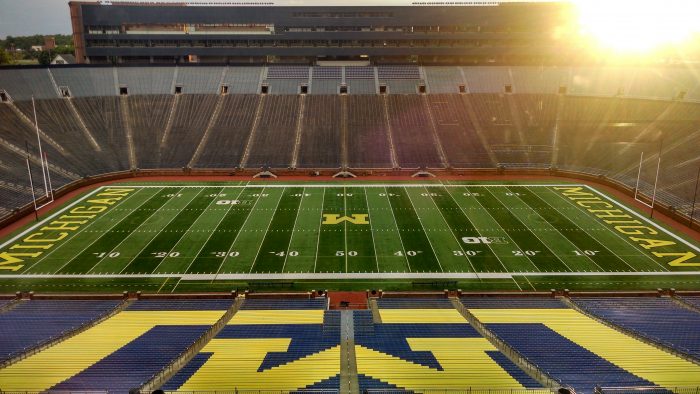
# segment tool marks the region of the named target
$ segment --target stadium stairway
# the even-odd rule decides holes
[[[675,295],[671,297],[676,303],[686,308],[694,311],[700,313],[700,296],[687,296]]]
[[[0,313],[2,313],[10,310],[16,306],[18,305],[20,300],[17,298],[13,298],[11,299],[0,299]]]
[[[527,358],[522,355],[515,349],[496,335],[484,324],[480,321],[456,298],[451,298],[451,302],[455,309],[468,321],[470,325],[476,329],[479,334],[486,338],[506,357],[531,377],[536,380],[545,387],[551,387],[556,386],[560,383],[535,364],[530,362]]]

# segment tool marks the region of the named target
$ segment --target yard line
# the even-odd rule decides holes
[[[389,198],[389,193],[385,186],[384,188],[384,193],[389,203],[389,210],[392,214],[393,220],[394,218],[393,222],[395,226],[401,242],[403,255],[405,257],[407,265],[409,272],[413,272],[412,271],[408,257],[406,251],[405,244],[404,244],[400,229],[398,228],[398,224],[396,220],[396,218],[391,205],[391,201]]]
[[[156,238],[160,234],[160,230],[152,239],[145,243],[143,247],[136,253],[134,257],[130,259],[128,263],[121,269],[119,273],[122,273],[129,265],[133,260],[139,256],[141,252],[149,246],[152,240]],[[140,225],[126,237],[116,246],[112,250],[116,249],[133,234],[144,224],[148,221],[144,219],[144,222]],[[193,200],[203,192],[204,188],[203,187],[200,191],[187,201],[183,208],[190,204]],[[161,228],[161,230],[166,228],[179,214],[176,214],[171,216],[167,223],[164,224]],[[94,265],[92,269],[88,271],[88,273],[94,269],[104,258]],[[158,212],[163,206],[167,205],[167,201],[165,205],[164,203],[159,209],[154,212],[154,214]]]
[[[502,228],[498,222],[492,215],[481,203],[476,197],[472,196],[472,197],[487,215],[492,219],[493,223],[501,228],[501,230],[511,242],[514,246],[519,248],[519,245],[517,244],[506,230]],[[525,256],[530,262],[538,273],[541,271],[539,267],[529,256],[525,255]],[[456,200],[452,194],[448,192],[450,196],[460,208],[464,215],[468,217],[467,213],[464,209]],[[467,187],[463,185],[464,190],[471,193]],[[478,227],[475,224],[474,227],[480,235]],[[505,269],[509,272],[508,268]]]
[[[228,248],[227,252],[218,268],[215,273],[214,278],[215,280],[217,275],[218,276],[221,269],[222,269],[227,257],[229,256],[236,241],[240,235],[243,231],[242,230],[250,217],[251,217],[252,213],[260,200],[262,195],[265,191],[264,187],[258,195],[253,206],[249,211],[244,221],[241,225],[233,240]],[[196,258],[195,258],[185,271],[186,273],[190,269]],[[239,195],[240,196],[245,189],[244,188]]]
[[[551,254],[565,266],[569,271],[573,271],[566,263],[555,254],[552,250],[534,231],[530,231],[543,245],[543,246],[549,250]],[[495,194],[489,192],[490,194],[503,205],[504,205],[509,212],[527,228],[527,226],[521,221],[517,217],[508,206],[509,205],[504,204],[502,200]]]
[[[603,225],[597,222],[599,224],[608,231],[613,234],[627,244],[632,246],[635,250],[639,251],[642,256],[651,261],[655,264],[659,266],[666,271],[671,271],[662,265],[658,262],[642,251],[638,249],[638,246],[634,244],[624,237],[614,231]],[[547,188],[548,191],[565,201],[569,204],[574,206],[588,216],[590,214],[577,204],[561,195],[550,188]],[[638,270],[630,266],[623,258],[622,260],[635,271],[639,271]]]
[[[467,220],[469,220],[473,227],[477,233],[481,238],[482,235],[479,230],[468,217],[461,206],[457,202],[447,189],[445,189],[445,193],[452,199],[460,210],[464,215]],[[457,241],[457,242],[467,258],[475,273],[479,274],[476,269],[472,264],[463,246],[460,242],[459,237],[450,229],[451,232]],[[509,271],[508,269],[493,249],[490,244],[486,244],[488,248],[507,272]],[[445,218],[444,213],[439,208],[431,196],[431,199],[438,210],[443,217],[443,219],[447,222]]]
[[[533,290],[533,291],[537,291],[537,289],[532,284],[529,279],[528,276],[524,276],[526,280]]]
[[[192,260],[183,272],[186,273],[209,241],[220,225],[224,219],[229,213],[234,206],[234,204],[229,204],[228,208],[225,213],[221,215],[221,217],[214,228],[210,233],[206,240],[202,244],[198,251],[194,255]],[[237,196],[236,194],[235,200],[238,200],[241,195],[245,189],[241,189]],[[158,270],[156,269],[154,272]]]
[[[610,252],[623,262],[630,268],[635,271],[637,270],[631,266],[623,259],[612,250],[602,243],[594,239],[595,241],[608,251]],[[586,254],[581,251],[583,255],[596,265],[601,271],[606,271],[595,262],[592,257]],[[578,229],[585,233],[587,232],[581,228],[573,219],[569,221],[574,224]],[[556,211],[559,211],[545,200],[537,197],[542,201],[548,206]],[[571,241],[569,241],[576,250],[579,250],[578,246]],[[533,209],[533,211],[537,213],[543,220],[544,218],[537,211]],[[531,191],[526,187],[527,190],[531,192],[536,196],[538,195]],[[562,232],[557,228],[555,227],[560,234]]]
[[[318,256],[320,237],[321,233],[322,219],[320,219],[319,222],[318,230],[317,235],[316,250],[314,260],[314,267],[313,272],[315,273],[316,271]],[[322,193],[321,212],[323,215],[323,208],[325,201],[325,188],[323,188]]]
[[[182,239],[192,228],[199,219],[207,210],[211,208],[212,204],[217,200],[218,196],[215,196],[205,209],[200,212],[198,216],[194,219],[187,229],[188,230],[183,231],[179,239],[175,242],[166,255],[151,272],[156,272],[159,266],[162,264],[178,245]],[[128,263],[124,268],[128,267],[138,255]],[[220,188],[216,195],[220,194],[224,189]],[[209,187],[205,186],[202,186],[202,191],[206,190]],[[231,209],[232,203],[227,210],[227,212]],[[224,215],[222,215],[223,220]]]
[[[561,232],[559,228],[548,222],[536,209],[531,206],[526,202],[515,192],[509,188],[507,189],[512,191],[519,200],[528,207],[529,211],[534,212],[538,217],[542,219],[545,224],[550,227],[557,231],[560,235],[562,239],[566,241],[574,250],[579,250],[578,246]],[[606,272],[607,270],[603,269],[600,265],[589,256],[583,253],[584,257],[591,261],[600,271]],[[585,230],[581,229],[574,221],[570,221],[579,229],[585,233]],[[555,208],[550,205],[544,200],[540,199],[552,208],[556,210]],[[607,249],[608,248],[598,242],[603,248]],[[623,262],[629,266],[625,261],[621,259]],[[563,259],[559,259],[563,261],[564,263]],[[620,257],[616,255],[618,258]]]
[[[106,213],[102,217],[96,218],[86,226],[82,228],[72,236],[64,242],[62,242],[54,248],[44,255],[25,270],[28,271],[36,265],[48,257],[55,252],[63,247],[78,236],[82,232],[88,228],[113,211],[110,208],[110,211]],[[105,187],[104,186],[99,188],[67,207],[66,209],[71,207],[76,204],[83,201],[87,197],[91,196],[99,190]],[[116,205],[121,205],[121,203],[125,202],[132,197],[140,192],[142,190],[139,190],[134,193],[130,195],[119,203]],[[115,226],[109,227],[111,228]]]
[[[174,293],[175,289],[179,286],[179,284],[182,279],[183,278],[179,278],[175,286],[171,289],[171,293]]]
[[[274,219],[274,214],[277,210],[279,208],[279,204],[284,195],[286,188],[284,188],[280,194],[280,195],[275,208],[266,228],[265,234],[263,234],[263,238],[260,242],[254,259],[252,263],[249,272],[251,274],[254,267],[261,249],[264,240],[264,236],[266,235],[269,230],[271,224]]]
[[[520,291],[524,291],[523,290],[519,284],[515,279],[516,278],[512,278],[513,281],[516,285]]]
[[[116,245],[108,251],[107,250],[104,257],[100,258],[98,262],[93,265],[88,271],[87,273],[91,273],[107,258],[110,253],[117,251],[117,249],[133,236],[143,226],[147,223],[149,219],[153,218],[157,213],[177,197],[170,197],[170,199],[166,201],[155,210],[138,225],[134,228],[130,229],[130,232]],[[178,214],[174,214],[169,220],[161,229],[168,225]],[[176,192],[170,194],[176,195],[181,193],[182,189],[183,188],[179,188]],[[149,240],[139,252],[148,245],[150,242]],[[154,196],[160,193],[161,192],[157,192]],[[187,204],[192,200],[190,199]],[[135,255],[138,256],[138,253]],[[122,269],[119,273],[121,273]]]
[[[85,247],[77,254],[72,258],[68,260],[65,264],[58,268],[54,273],[60,272],[60,271],[77,257],[84,251],[88,249],[99,240],[103,237],[101,236],[95,239],[95,240]],[[162,188],[152,196],[144,200],[134,211],[134,212],[138,210],[142,206],[148,202],[152,197],[161,192],[166,188]],[[114,225],[110,227],[109,231],[124,221],[130,215],[127,215],[118,222],[114,224]],[[99,263],[94,264],[91,269]]]
[[[156,236],[152,238],[140,249],[119,272],[121,274],[132,262],[138,258],[141,254],[151,243],[155,239],[160,235],[160,230],[157,235],[156,233]],[[206,187],[201,187],[203,188],[188,201],[187,202],[183,208],[184,209],[201,194],[206,190]],[[173,249],[175,247],[182,237],[188,231],[184,231],[180,237],[181,238],[178,238],[177,242],[175,242],[166,255],[167,257]],[[175,218],[178,217],[179,213],[172,216],[167,224],[166,222],[162,229],[164,229],[170,225]],[[193,227],[192,226],[190,223],[190,227],[187,228],[188,230]],[[156,270],[154,269],[150,271],[152,273]],[[162,261],[161,259],[161,263],[165,260],[165,256]],[[197,215],[197,218],[203,214],[200,213],[198,217]],[[129,238],[128,235],[127,238]],[[160,265],[160,263],[157,264]],[[197,220],[196,218],[195,221]]]
[[[296,228],[297,222],[303,201],[306,189],[305,187],[302,189],[300,201],[297,210],[294,223],[290,237],[287,250],[285,256],[281,272],[285,272],[284,271],[291,247],[292,243],[293,235]]]
[[[426,238],[427,239],[432,251],[434,256],[435,256],[441,271],[444,272],[444,270],[432,244],[432,242],[429,237],[420,217],[417,212],[416,208],[411,199],[410,194],[407,190],[404,189],[413,209],[419,222],[420,223]]]
[[[343,226],[344,224],[344,251],[345,269],[346,274],[348,271],[348,261],[347,232],[347,221],[344,221]],[[347,195],[346,188],[344,185],[343,190],[343,205],[344,203],[343,211],[343,215],[347,217]]]
[[[375,261],[377,268],[377,272],[380,272],[379,264],[379,260],[377,254],[373,228],[372,225],[373,220],[370,216],[370,231],[372,238]],[[365,200],[367,207],[367,209],[368,215],[370,211],[369,204],[367,196],[367,192],[366,189],[363,189]]]
[[[431,195],[430,196],[431,192],[426,188],[424,188],[428,197],[439,213],[445,223],[445,224],[450,231],[458,245],[464,254],[464,256],[467,260],[471,267],[473,272],[478,274],[476,269],[460,242],[459,238],[454,232],[445,218],[444,214],[440,208],[439,208]]]
[[[162,289],[166,283],[170,280],[170,278],[166,278],[164,282],[161,285],[157,291],[156,294],[159,294]]]

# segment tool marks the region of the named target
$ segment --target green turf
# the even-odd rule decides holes
[[[552,183],[524,184],[519,182],[447,184],[436,182],[408,183],[273,183],[184,183],[142,184],[131,182],[116,186],[131,189],[123,198],[89,219],[80,219],[80,225],[70,230],[44,229],[68,211],[44,219],[41,223],[3,242],[0,252],[0,291],[5,292],[35,286],[37,290],[58,291],[138,289],[146,291],[216,291],[237,288],[301,289],[324,288],[361,289],[378,287],[409,289],[456,287],[486,290],[546,290],[550,288],[597,289],[675,287],[691,287],[700,280],[700,259],[697,255],[677,265],[668,264],[687,252],[700,255],[698,244],[666,232],[658,223],[648,222],[592,189],[581,188],[629,216],[625,219],[597,217]],[[104,187],[73,202],[73,207],[84,206],[111,187]],[[29,241],[36,238],[56,238],[48,245]]]

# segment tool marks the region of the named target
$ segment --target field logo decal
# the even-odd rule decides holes
[[[322,224],[328,224],[333,225],[342,223],[346,221],[358,225],[369,225],[368,214],[353,214],[349,217],[350,216],[341,216],[338,214],[323,214],[323,220]]]
[[[24,258],[37,258],[50,249],[58,242],[67,237],[70,232],[78,231],[81,227],[118,202],[135,190],[130,188],[106,188],[84,203],[69,210],[68,214],[64,214],[27,236],[19,242],[14,244],[6,251],[0,252],[0,271],[18,271],[24,267]]]
[[[483,237],[462,237],[462,241],[466,244],[506,244],[508,243],[504,237]]]

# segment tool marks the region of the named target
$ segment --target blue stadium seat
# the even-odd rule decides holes
[[[16,356],[29,349],[58,338],[64,334],[91,322],[113,310],[121,302],[117,300],[63,300],[59,301],[49,300],[35,300],[31,301],[23,301],[9,311],[0,314],[0,361]]]

